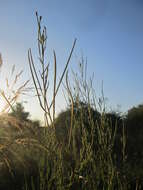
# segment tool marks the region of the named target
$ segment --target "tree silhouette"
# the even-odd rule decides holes
[[[143,150],[142,146],[143,142],[143,105],[138,105],[140,106],[134,107],[128,111],[126,119],[127,135],[127,149],[129,156],[130,159],[131,157],[133,162],[136,166],[137,164],[138,163],[143,164],[143,159],[141,159],[143,156]]]
[[[24,121],[28,121],[28,118],[30,114],[28,114],[30,113],[25,111],[23,106],[22,103],[16,103],[16,104],[13,109],[11,113],[10,114],[10,115],[15,117],[20,120]]]

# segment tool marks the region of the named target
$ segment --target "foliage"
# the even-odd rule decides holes
[[[29,112],[25,112],[24,109],[23,105],[20,103],[16,103],[16,104],[13,108],[11,113],[9,114],[14,117],[15,117],[20,120],[23,121],[27,121],[29,116]]]

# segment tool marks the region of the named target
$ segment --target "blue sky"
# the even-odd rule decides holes
[[[116,109],[117,105],[121,105],[121,111],[125,111],[133,106],[143,103],[143,89],[142,85],[143,77],[143,8],[143,0],[59,0],[12,0],[1,0],[0,5],[0,51],[3,57],[5,70],[7,74],[14,63],[17,69],[24,69],[24,79],[30,78],[30,73],[28,67],[27,51],[30,46],[33,50],[33,53],[36,54],[36,22],[35,11],[37,10],[43,17],[43,23],[47,26],[48,40],[48,53],[50,61],[52,60],[52,50],[55,49],[57,53],[59,73],[61,72],[67,57],[73,41],[76,36],[77,42],[71,65],[71,67],[76,70],[78,61],[82,55],[87,58],[88,64],[88,72],[90,76],[94,71],[95,75],[95,88],[98,96],[100,94],[102,79],[104,84],[104,91],[105,95],[108,99],[108,106]],[[40,115],[39,109],[35,100],[30,101],[26,104],[26,108],[30,110],[34,118]],[[62,109],[62,96],[58,96],[58,110]],[[33,106],[37,106],[37,109],[32,110]]]

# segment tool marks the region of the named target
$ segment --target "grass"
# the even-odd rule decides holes
[[[124,188],[125,184],[122,184],[115,164],[113,158],[114,157],[113,148],[116,135],[116,125],[115,129],[111,128],[106,118],[103,92],[98,105],[101,112],[99,121],[95,120],[92,113],[97,110],[97,105],[93,88],[92,87],[92,78],[88,84],[86,77],[86,68],[84,71],[84,59],[80,65],[81,74],[79,78],[75,73],[74,78],[75,83],[73,84],[75,91],[70,87],[67,71],[66,78],[66,82],[65,87],[67,91],[67,95],[70,102],[70,126],[64,126],[68,129],[66,134],[68,141],[66,146],[62,141],[57,143],[55,132],[55,103],[56,95],[67,69],[75,44],[76,40],[75,40],[68,59],[58,85],[56,81],[57,68],[56,53],[53,51],[54,59],[53,98],[51,103],[48,102],[47,93],[49,83],[48,81],[49,65],[45,65],[45,59],[46,41],[47,37],[46,32],[46,28],[41,29],[41,23],[42,17],[38,17],[38,14],[36,13],[38,25],[38,40],[39,58],[41,66],[41,76],[38,75],[33,61],[31,50],[30,49],[28,54],[30,69],[40,105],[44,112],[45,118],[45,124],[48,128],[45,136],[48,140],[48,143],[45,139],[45,143],[49,151],[44,154],[42,177],[43,189],[76,189],[74,188],[83,189],[115,189],[115,187]],[[125,154],[125,138],[123,138],[123,158]],[[78,114],[77,116],[76,110],[78,110]],[[53,127],[50,131],[49,127]]]
[[[2,180],[9,179],[7,189],[40,190],[73,190],[77,189],[88,190],[125,190],[133,188],[137,190],[142,188],[137,179],[132,186],[129,177],[129,170],[127,160],[126,145],[127,147],[126,131],[123,120],[117,117],[113,120],[106,111],[105,99],[103,89],[101,97],[97,99],[93,85],[93,78],[87,79],[87,63],[82,59],[79,65],[79,73],[73,73],[73,84],[70,83],[68,68],[76,42],[75,39],[62,74],[58,82],[57,79],[57,63],[55,50],[53,52],[54,64],[54,72],[53,81],[49,81],[49,67],[45,59],[47,35],[46,31],[46,27],[42,27],[42,17],[36,13],[38,28],[38,57],[41,70],[37,71],[33,58],[31,49],[28,50],[28,55],[29,65],[33,82],[39,103],[44,114],[45,123],[43,128],[34,127],[35,124],[30,121],[21,121],[16,118],[9,115],[0,116],[2,126],[6,126],[2,122],[6,121],[8,125],[16,128],[5,129],[1,128],[0,133],[4,135],[0,140],[0,164],[4,163],[5,167],[2,171],[6,171],[7,178]],[[55,117],[56,103],[56,96],[62,83],[64,84],[66,97],[69,101],[67,111],[60,114],[58,118]],[[10,99],[5,96],[5,93],[0,93],[6,101],[9,107],[13,108],[13,104]],[[17,95],[21,94],[19,90],[23,90],[28,82],[26,82],[14,92]],[[51,101],[47,97],[50,89],[53,89]],[[15,77],[15,84],[20,74]],[[53,84],[51,88],[48,87]],[[2,60],[0,56],[0,61]]]

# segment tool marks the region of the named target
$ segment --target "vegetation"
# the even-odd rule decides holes
[[[44,113],[45,123],[42,128],[39,121],[33,121],[29,119],[29,112],[25,112],[24,107],[19,103],[12,107],[10,100],[4,96],[12,110],[9,114],[0,116],[1,123],[0,134],[0,189],[31,190],[73,190],[77,189],[88,190],[126,190],[134,189],[138,190],[143,188],[143,180],[142,160],[143,152],[142,148],[143,120],[143,105],[130,109],[124,117],[118,113],[112,112],[110,113],[106,111],[105,99],[103,92],[99,99],[96,98],[93,86],[93,79],[87,79],[87,66],[83,59],[79,65],[80,73],[73,73],[74,82],[70,85],[68,71],[68,66],[75,46],[76,40],[74,42],[61,77],[57,82],[57,63],[55,50],[53,53],[54,59],[54,73],[53,82],[49,82],[49,63],[47,66],[45,58],[47,36],[45,27],[42,29],[41,23],[42,19],[36,12],[38,27],[38,48],[40,65],[41,69],[39,74],[33,60],[32,51],[28,51],[29,64],[33,82],[40,106]],[[63,81],[66,92],[66,96],[69,101],[66,110],[60,113],[57,117],[55,116],[56,104],[56,96]],[[53,91],[51,101],[46,97],[52,87]],[[54,85],[49,89],[50,84]]]

